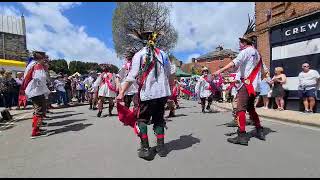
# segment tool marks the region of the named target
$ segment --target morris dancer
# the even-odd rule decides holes
[[[168,98],[167,103],[168,108],[170,111],[168,117],[167,115],[168,119],[170,117],[175,117],[175,109],[178,108],[178,103],[177,99],[178,93],[178,88],[180,87],[177,87],[176,81],[177,80],[173,81],[175,82],[174,86],[170,87],[172,88],[171,91],[172,93],[170,97]],[[175,78],[176,79],[175,74],[176,72],[176,65],[174,63],[172,58],[170,59],[171,67],[171,72],[172,76],[174,76]],[[176,104],[176,108],[175,106]]]
[[[147,46],[143,48],[135,54],[132,60],[132,67],[121,88],[121,90],[117,98],[119,100],[123,100],[125,93],[133,82],[138,78],[139,89],[138,92],[140,100],[139,101],[139,110],[137,114],[137,126],[135,126],[138,135],[141,141],[141,147],[138,151],[138,156],[147,160],[151,160],[153,158],[150,150],[147,129],[147,125],[154,124],[153,128],[157,138],[157,143],[156,152],[162,157],[167,156],[167,151],[164,145],[164,134],[165,122],[164,120],[165,106],[167,99],[171,94],[171,90],[170,85],[173,86],[173,78],[170,76],[171,72],[171,64],[167,55],[164,51],[154,47],[155,42],[158,34],[153,32],[139,32],[135,31],[135,36],[145,42],[148,42]]]
[[[207,104],[206,110],[211,110],[210,107],[213,101],[214,95],[214,91],[215,93],[214,87],[211,86],[212,83],[213,85],[213,78],[208,76],[209,71],[207,67],[203,67],[202,71],[202,75],[199,80],[197,84],[196,83],[195,92],[200,96],[202,111],[202,113],[205,113],[205,109],[206,99],[208,102],[208,106]]]
[[[45,131],[45,130],[40,129],[46,106],[45,94],[49,94],[50,92],[46,84],[46,80],[47,78],[46,73],[44,67],[45,59],[46,57],[44,52],[33,52],[34,60],[28,64],[24,73],[24,80],[21,89],[26,91],[25,92],[26,96],[31,99],[33,104],[34,112],[32,120],[32,131],[31,138],[34,138],[42,136],[47,135]]]
[[[117,86],[121,89],[121,85],[123,85],[125,81],[124,81],[132,67],[132,59],[135,54],[137,51],[136,49],[132,48],[127,48],[127,52],[125,54],[126,62],[122,68],[119,71],[116,77],[117,77]],[[135,108],[139,107],[138,106],[138,103],[136,98],[135,96],[138,91],[138,86],[137,82],[133,82],[133,83],[130,87],[125,93],[124,100],[125,105],[128,109],[130,106],[131,102],[133,102]],[[120,89],[118,90],[121,91]]]
[[[238,122],[238,136],[234,138],[228,138],[227,141],[231,143],[244,145],[248,145],[248,140],[245,129],[246,123],[246,111],[248,111],[251,117],[254,122],[257,132],[256,137],[262,140],[265,140],[265,136],[263,132],[263,128],[260,124],[260,120],[258,115],[255,110],[254,102],[256,95],[256,89],[261,80],[261,73],[262,61],[260,56],[257,50],[252,46],[253,42],[250,38],[244,37],[239,38],[240,42],[240,52],[236,58],[227,65],[221,69],[215,72],[214,74],[219,74],[232,67],[237,67],[237,73],[241,80],[240,84],[237,88],[238,91],[236,99],[237,99],[237,109],[236,114]]]
[[[83,83],[85,84],[85,85],[87,96],[89,103],[89,107],[90,111],[92,109],[94,110],[96,106],[96,98],[94,97],[95,95],[94,91],[93,84],[95,81],[97,77],[96,76],[96,72],[94,71],[90,71],[89,75],[90,76],[86,78]]]
[[[99,86],[98,95],[99,98],[98,103],[98,107],[99,113],[98,111],[97,117],[101,117],[104,101],[105,103],[105,98],[107,98],[109,103],[109,116],[112,116],[112,112],[114,105],[114,98],[116,97],[118,89],[117,91],[117,89],[115,79],[115,75],[112,73],[110,73],[107,66],[103,66],[103,71],[99,76],[94,83],[93,88],[94,86],[94,88],[96,92]]]

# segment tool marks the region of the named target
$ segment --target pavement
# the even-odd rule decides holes
[[[276,120],[293,123],[311,126],[320,127],[320,113],[315,113],[309,114],[303,113],[299,111],[293,110],[288,110],[280,111],[273,109],[265,109],[261,107],[262,108],[256,108],[257,114],[261,117],[270,118]],[[232,110],[232,106],[231,103],[216,103],[214,104],[220,108],[221,108],[229,110]]]
[[[177,177],[181,178],[194,177],[228,177],[233,178],[258,177],[320,177],[319,139],[320,135],[320,128],[288,123],[262,117],[262,124],[265,128],[266,141],[262,141],[253,137],[250,138],[249,146],[243,146],[227,143],[225,133],[235,132],[236,128],[226,128],[223,124],[231,120],[232,116],[229,110],[219,109],[214,113],[201,113],[200,106],[197,102],[181,100],[181,108],[176,111],[177,117],[168,119],[165,142],[169,152],[167,157],[162,158],[157,155],[152,161],[146,161],[137,157],[137,150],[139,146],[139,141],[131,128],[120,123],[116,116],[96,118],[97,111],[88,110],[88,106],[79,106],[52,110],[53,114],[48,114],[53,120],[47,120],[50,136],[30,140],[32,112],[14,115],[13,125],[1,126],[0,139],[1,148],[0,159],[0,177],[52,178],[73,177],[77,178],[121,177],[147,178],[152,177],[160,178]],[[149,127],[149,138],[151,146],[155,147],[155,138],[150,125]],[[247,132],[252,135],[255,131],[254,127],[248,125]],[[107,108],[102,115],[108,113]]]

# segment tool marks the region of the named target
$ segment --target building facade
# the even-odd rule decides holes
[[[302,70],[301,66],[304,62],[308,62],[311,66],[311,68],[320,71],[320,2],[255,2],[255,17],[256,23],[255,32],[251,33],[249,36],[257,38],[257,47],[262,57],[264,62],[270,69],[271,76],[274,72],[274,68],[278,66],[283,67],[288,78],[287,85],[289,92],[289,98],[298,98],[298,80],[297,76]],[[319,90],[317,95],[320,95]]]
[[[26,34],[25,21],[23,16],[19,17],[9,16],[0,15],[0,59],[15,60],[19,60],[23,61],[26,60],[28,54],[27,50],[26,39]]]
[[[185,64],[182,65],[182,70],[188,73],[197,74],[199,74],[199,71],[201,71],[201,68],[204,67],[204,66],[208,68],[210,72],[214,72],[226,65],[230,62],[237,56],[237,52],[232,51],[231,49],[223,49],[223,47],[222,46],[218,46],[215,50],[206,54],[202,55],[197,58],[193,58],[191,63]]]

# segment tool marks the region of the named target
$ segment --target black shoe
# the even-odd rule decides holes
[[[142,148],[138,149],[138,157],[142,158],[146,160],[151,160],[153,159],[151,149],[149,146],[149,144],[148,139],[141,139],[141,144],[140,142],[141,147]]]
[[[89,110],[92,110],[92,104],[89,105]]]
[[[48,126],[48,123],[42,121],[41,126]]]
[[[164,139],[157,139],[157,144],[156,151],[160,157],[166,157],[167,155],[167,150],[164,144]]]
[[[203,113],[205,113],[205,109],[203,107],[202,112]]]
[[[171,110],[168,116],[167,115],[168,118],[173,117],[175,117],[175,115]]]
[[[234,144],[238,144],[248,146],[248,139],[246,135],[246,132],[238,132],[238,136],[233,138],[228,138],[227,141]]]
[[[206,108],[206,110],[210,110],[210,106],[208,105]]]
[[[99,111],[97,115],[97,117],[101,117],[102,111]]]
[[[227,125],[225,126],[230,127],[238,127],[237,123],[234,121],[232,121],[225,124]]]
[[[97,110],[97,108],[95,107],[93,107],[92,110]]]
[[[146,160],[152,160],[151,149],[149,148],[141,148],[139,149],[138,150],[138,157]]]
[[[40,133],[41,132],[45,132],[43,133],[47,132],[47,129],[41,129],[39,128]]]
[[[265,137],[263,129],[263,127],[259,127],[261,128],[256,128],[256,132],[255,137],[261,140],[265,141],[266,140]]]
[[[39,132],[35,135],[31,135],[31,137],[29,138],[34,139],[40,137],[44,137],[49,135],[44,131],[39,130]]]
[[[180,106],[178,105],[176,105],[176,109],[180,109]]]

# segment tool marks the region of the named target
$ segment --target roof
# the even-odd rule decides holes
[[[222,57],[235,56],[238,54],[237,52],[233,51],[230,49],[226,49],[218,50],[217,48],[217,50],[209,52],[209,53],[202,55],[197,58],[196,59],[196,60],[205,59],[209,59]]]

